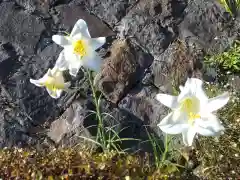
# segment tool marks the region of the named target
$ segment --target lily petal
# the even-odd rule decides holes
[[[69,74],[75,77],[77,76],[79,70],[82,65],[82,62],[80,61],[76,61],[76,62],[69,64]]]
[[[178,102],[182,101],[182,100],[188,96],[195,96],[200,100],[201,106],[205,106],[207,102],[208,98],[205,93],[202,87],[203,82],[202,81],[202,80],[195,78],[188,78],[186,82],[184,87],[181,87],[181,91],[178,97]]]
[[[189,128],[189,129],[183,132],[182,133],[183,139],[183,143],[187,146],[192,146],[193,140],[195,136],[196,132],[194,128]]]
[[[45,86],[43,84],[44,81],[40,80],[42,79],[38,80],[30,79],[30,82],[35,85],[39,87]]]
[[[98,49],[99,48],[105,44],[106,40],[106,38],[104,37],[100,37],[96,38],[93,38],[89,40],[89,44],[93,49],[94,50]]]
[[[181,84],[179,87],[180,91],[183,91],[184,88]]]
[[[62,92],[63,91],[59,89],[54,91],[53,91],[47,88],[46,88],[48,93],[52,98],[56,99],[60,97]]]
[[[213,98],[210,98],[208,101],[208,105],[207,103],[206,109],[208,112],[212,112],[217,110],[221,108],[225,105],[226,105],[229,100],[230,96],[229,98],[229,94],[230,93],[227,92],[223,93],[223,94]]]
[[[224,131],[224,128],[218,119],[214,114],[209,113],[207,116],[203,117],[200,119],[196,119],[195,122],[194,126],[197,132],[202,135],[207,136],[215,136],[219,135],[220,132]]]
[[[169,94],[163,94],[161,93],[156,95],[156,99],[164,105],[172,109],[176,108],[178,105],[177,96],[167,95]]]
[[[46,80],[48,77],[48,76],[52,76],[52,70],[50,69],[48,69],[47,73],[44,75],[42,79]]]
[[[90,34],[88,30],[87,24],[83,19],[79,19],[74,26],[70,35],[70,36],[74,38],[74,36],[76,36],[78,34],[83,34],[81,35],[87,38],[91,38]]]
[[[195,86],[195,88],[202,87],[203,81],[197,78],[188,78],[185,84],[185,86],[191,86],[191,87]]]
[[[204,91],[202,87],[203,83],[203,81],[199,79],[195,78],[189,78],[188,80],[188,84],[191,88],[191,90],[192,94],[196,96],[201,102],[205,102],[209,99],[208,98]]]
[[[63,91],[63,90],[58,89],[57,91],[56,89],[56,98],[59,98],[61,95]]]
[[[176,122],[175,121],[173,118],[173,113],[171,113],[167,115],[157,126],[164,132],[170,134],[177,134],[181,133],[186,130],[189,126],[188,124]]]
[[[64,56],[65,60],[69,63],[64,64],[69,66],[66,66],[69,70],[71,65],[71,68],[80,68],[79,63],[80,63],[81,65],[82,61],[81,57],[77,55],[72,52],[72,48],[70,47],[68,47],[64,49]]]
[[[54,68],[58,68],[59,70],[63,71],[67,69],[68,69],[69,65],[69,63],[66,59],[64,53],[64,49],[59,55],[59,56],[55,64]]]
[[[191,91],[190,80],[189,79],[191,78],[188,78],[187,81],[186,81],[184,86],[180,86],[180,91],[181,91],[178,97],[178,102],[180,102],[185,98],[188,96],[191,96]]]
[[[52,38],[53,41],[57,44],[63,47],[69,45],[71,45],[71,43],[65,36],[57,35],[53,35]]]
[[[96,72],[99,72],[101,69],[102,60],[100,56],[95,52],[94,53],[93,51],[91,56],[87,56],[82,59],[83,63],[83,66],[92,70]]]

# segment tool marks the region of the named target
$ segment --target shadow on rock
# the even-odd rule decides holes
[[[55,143],[61,146],[85,146],[91,144],[91,148],[97,144],[91,143],[91,140],[95,141],[95,137],[97,136],[97,130],[98,122],[96,118],[96,115],[91,112],[96,110],[93,104],[90,99],[86,100],[78,100],[74,101],[72,105],[65,111],[61,117],[53,122],[49,130],[48,135]],[[119,147],[123,150],[127,150],[130,152],[147,152],[151,153],[152,149],[151,145],[149,141],[148,133],[150,133],[156,137],[158,137],[150,127],[140,119],[136,116],[129,112],[123,109],[114,107],[108,102],[103,100],[101,104],[102,112],[104,112],[102,115],[104,123],[105,130],[110,130],[107,132],[113,132],[117,133],[119,137],[114,139],[115,145]],[[107,133],[107,135],[115,136],[117,134],[111,133],[112,134]],[[132,140],[127,140],[129,138]]]

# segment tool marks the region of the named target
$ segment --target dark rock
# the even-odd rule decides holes
[[[12,2],[2,2],[0,5],[1,10],[0,15],[1,19],[0,24],[0,52],[1,56],[0,61],[0,72],[1,92],[0,96],[1,112],[0,111],[1,117],[0,123],[2,140],[1,138],[0,146],[18,146],[22,147],[29,146],[36,146],[41,143],[41,138],[43,133],[37,136],[38,132],[43,131],[43,123],[54,119],[54,117],[59,116],[60,112],[68,105],[66,103],[68,99],[65,95],[58,101],[52,99],[44,89],[36,87],[28,81],[31,78],[39,78],[44,75],[48,68],[52,67],[60,51],[59,47],[56,45],[49,46],[37,56],[38,48],[38,44],[41,35],[45,28],[43,22],[35,16],[28,13],[14,3]]]
[[[2,44],[4,45],[0,46],[0,79],[1,83],[5,79],[11,74],[15,72],[15,70],[19,68],[20,64],[20,62],[18,62],[18,57],[15,51],[14,47],[12,47],[10,43],[6,43],[8,44]]]
[[[82,103],[78,101],[74,101],[69,108],[67,108],[65,112],[56,120],[51,123],[51,126],[49,130],[48,135],[55,143],[59,143],[65,135],[68,134],[73,131],[80,127],[82,124],[83,126],[83,121],[87,115],[87,110],[83,105],[82,107]]]
[[[179,85],[184,83],[188,76],[190,76],[192,71],[193,71],[193,63],[194,59],[188,51],[188,50],[184,43],[180,41],[176,41],[170,45],[166,51],[160,56],[159,60],[155,60],[152,65],[151,68],[152,69],[153,81],[154,85],[164,92],[172,93],[177,90]]]
[[[28,14],[15,6],[15,4],[10,2],[0,3],[0,10],[1,8],[0,15],[1,19],[0,24],[0,42],[5,43],[11,43],[17,53],[22,55],[25,54],[31,55],[35,53],[36,49],[35,50],[37,42],[38,43],[40,36],[42,32],[45,28],[43,22],[36,17]]]
[[[135,88],[134,88],[128,95],[119,102],[119,108],[122,109],[135,116],[141,121],[142,121],[141,132],[143,132],[142,136],[146,138],[147,139],[149,139],[148,134],[143,135],[147,131],[156,137],[161,142],[159,142],[162,148],[163,146],[162,141],[163,137],[163,133],[162,132],[157,126],[158,123],[166,116],[168,112],[167,108],[166,108],[156,100],[155,101],[155,96],[158,92],[156,88],[140,86]],[[139,147],[140,149],[144,149],[148,148],[152,149],[152,148],[149,141],[148,143],[139,143]]]
[[[69,5],[61,5],[57,6],[51,10],[51,14],[53,17],[55,24],[59,25],[59,29],[62,30],[66,30],[70,33],[74,25],[77,21],[79,19],[83,19],[87,22],[90,34],[93,37],[110,36],[114,35],[113,31],[112,30],[108,28],[108,26],[104,24],[101,20],[87,12],[82,6],[77,6],[73,4]]]
[[[131,152],[152,152],[152,148],[150,142],[147,140],[149,140],[148,133],[150,133],[156,137],[157,137],[157,133],[154,131],[152,129],[147,121],[143,121],[140,116],[137,116],[140,114],[135,114],[130,110],[134,110],[132,109],[125,108],[126,106],[113,107],[112,104],[106,101],[102,101],[101,106],[102,108],[102,112],[105,112],[104,123],[105,121],[106,127],[113,129],[116,133],[117,132],[120,138],[130,138],[133,140],[123,140],[119,145],[123,150],[127,149]],[[147,106],[145,106],[145,112],[149,113],[151,109],[151,108],[146,107],[150,104],[147,104]],[[138,112],[141,111],[143,112],[143,107],[144,109],[143,104],[137,107],[142,107]]]
[[[162,116],[167,113],[166,112],[163,107],[163,106],[158,103],[155,99],[155,96],[158,92],[156,88],[147,87],[141,86],[137,86],[128,93],[128,95],[119,102],[119,107],[124,109],[130,112],[136,116],[147,124],[154,124],[154,123],[150,121],[155,121],[155,125],[157,124],[156,121],[160,121],[160,116]]]
[[[59,47],[55,43],[43,50],[40,54],[30,58],[26,57],[22,57],[21,62],[21,66],[17,70],[13,70],[12,74],[8,76],[2,80],[1,89],[1,101],[4,105],[1,107],[4,109],[8,107],[8,104],[12,104],[10,108],[12,111],[3,117],[0,124],[4,123],[6,127],[2,131],[8,134],[13,130],[20,133],[22,135],[16,134],[12,134],[11,138],[6,145],[20,145],[16,142],[20,141],[22,146],[31,145],[35,145],[41,142],[41,137],[45,134],[41,131],[44,131],[43,125],[47,126],[47,124],[52,122],[55,118],[59,116],[61,112],[69,106],[72,97],[74,93],[69,92],[64,94],[57,101],[49,96],[45,88],[36,87],[35,85],[31,84],[29,80],[30,78],[37,79],[43,76],[49,68],[52,68],[57,58],[60,51]],[[34,136],[39,133],[41,134],[37,137]],[[6,100],[7,104],[3,102]],[[22,140],[21,137],[25,137]]]
[[[1,121],[0,125],[2,134],[1,146],[31,146],[46,145],[43,141],[46,134],[46,127],[62,113],[71,103],[77,91],[73,90],[63,94],[58,100],[52,99],[44,88],[37,87],[29,82],[29,78],[37,79],[41,77],[47,72],[48,68],[52,68],[60,52],[61,48],[57,44],[45,43],[43,47],[40,42],[46,37],[41,35],[48,31],[41,20],[37,19],[34,12],[34,16],[30,14],[29,10],[21,8],[13,3],[5,2],[0,4],[1,8],[0,17],[1,17],[0,26],[0,54],[2,55],[0,61],[1,98],[0,102],[3,110],[0,114],[5,117]],[[58,18],[54,16],[57,25],[61,24],[69,30],[79,18],[85,18],[86,21],[91,24],[89,27],[92,36],[106,36],[112,33],[110,29],[98,19],[81,9],[81,7],[74,7],[66,5],[56,7],[60,12]],[[73,86],[86,94],[88,90],[88,86],[80,89],[79,82],[83,75],[80,71],[78,77],[73,78]],[[25,7],[25,3],[31,3],[36,1],[19,1],[19,5]],[[6,114],[5,109],[12,110]],[[49,33],[46,39],[49,40]],[[51,24],[49,27],[56,26]],[[83,86],[87,85],[84,82]]]
[[[8,53],[2,45],[0,47],[0,62],[2,62],[10,57]]]
[[[32,13],[37,14],[41,16],[47,17],[49,16],[48,13],[50,6],[53,5],[56,0],[15,0],[18,5],[22,7],[25,11],[32,14]]]
[[[99,89],[108,100],[116,104],[121,98],[125,96],[132,87],[143,78],[144,71],[152,62],[152,57],[145,53],[140,49],[131,45],[129,41],[125,40],[126,41],[116,40],[111,48],[111,53],[110,57],[106,58],[102,70],[95,79],[95,83]]]
[[[47,131],[47,136],[53,141],[55,145],[63,147],[71,147],[79,145],[79,146],[84,147],[92,147],[90,148],[96,147],[96,144],[94,143],[97,132],[96,126],[97,120],[95,119],[96,115],[89,111],[94,111],[94,107],[91,101],[91,98],[87,99],[79,98],[77,98],[63,113],[60,117],[53,121]]]
[[[61,146],[63,147],[68,146],[86,146],[90,147],[95,148],[96,144],[92,142],[96,141],[97,129],[97,120],[95,114],[90,113],[90,110],[95,110],[93,104],[91,103],[91,99],[84,100],[78,99],[64,112],[62,116],[51,124],[51,128],[49,129],[48,136]],[[105,126],[104,126],[106,131],[108,129],[107,135],[107,139],[109,137],[109,133],[111,133],[110,138],[118,134],[120,139],[116,138],[111,141],[116,140],[118,141],[122,138],[131,138],[131,140],[124,140],[119,144],[116,142],[122,150],[128,149],[132,152],[138,151],[151,152],[151,148],[149,142],[141,143],[148,140],[146,129],[151,130],[145,125],[143,121],[129,112],[124,109],[118,108],[113,107],[109,102],[103,100],[101,103],[101,108],[102,116]]]
[[[218,78],[218,73],[216,69],[217,68],[211,67],[205,66],[207,67],[204,67],[203,79],[208,82],[215,82]]]
[[[30,146],[38,144],[38,139],[40,139],[40,137],[36,138],[35,136],[30,136],[28,130],[31,124],[31,118],[29,117],[22,111],[12,102],[10,102],[11,98],[10,96],[3,86],[1,86],[0,93],[1,91],[0,99],[1,97],[0,106],[0,129],[1,127],[0,136],[0,148],[6,147],[10,147],[14,146],[23,147]]]
[[[225,50],[233,41],[237,36],[239,32],[239,22],[232,19],[231,16],[227,17],[224,16],[225,10],[223,6],[214,1],[208,1],[201,0],[197,1],[193,1],[189,2],[188,7],[185,9],[186,13],[184,20],[181,24],[179,28],[181,38],[188,43],[189,46],[199,46],[207,52],[220,52]]]
[[[46,48],[38,55],[34,57],[29,59],[24,59],[28,61],[26,62],[22,61],[22,67],[17,71],[3,84],[17,105],[32,118],[33,122],[37,124],[40,124],[57,116],[61,110],[66,105],[64,99],[67,97],[63,96],[58,100],[52,99],[48,94],[44,88],[37,87],[29,82],[30,78],[36,79],[40,78],[47,72],[48,68],[52,68],[59,54],[60,50],[56,44],[52,44]],[[64,102],[61,102],[62,99]]]
[[[192,76],[205,79],[210,82],[214,82],[218,79],[217,75],[218,71],[217,69],[209,69],[207,65],[204,65],[204,57],[207,55],[217,54],[222,52],[229,48],[234,41],[238,38],[239,34],[239,20],[235,20],[230,16],[226,16],[226,11],[222,5],[215,1],[208,1],[201,0],[197,1],[190,1],[185,11],[185,16],[183,22],[179,26],[179,37],[184,44],[185,44],[189,54],[196,54],[192,57],[193,69]]]
[[[81,0],[80,3],[83,4],[92,12],[98,17],[107,23],[112,27],[114,27],[131,9],[138,1],[139,0],[104,0],[100,1],[96,0]],[[79,0],[75,0],[74,2],[79,4]]]
[[[185,0],[162,0],[161,2],[155,1],[151,1],[151,3],[150,14],[155,16],[161,20],[161,24],[165,27],[169,27],[176,28],[173,26],[175,26],[181,22],[184,16],[185,15],[184,10],[187,5],[187,1]]]
[[[176,36],[174,29],[176,25],[183,18],[180,16],[173,16],[173,13],[177,13],[172,9],[176,7],[169,1],[141,0],[137,5],[133,7],[129,13],[122,19],[116,29],[120,32],[120,36],[131,36],[152,54],[154,58],[158,58],[161,54],[168,46],[172,42]],[[184,7],[179,6],[182,12]]]

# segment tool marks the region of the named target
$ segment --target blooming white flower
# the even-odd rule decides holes
[[[37,85],[35,86],[41,87],[45,86],[47,90],[47,91],[52,98],[59,98],[63,90],[67,89],[70,85],[70,82],[65,83],[64,80],[64,78],[62,72],[58,68],[54,67],[53,69],[49,69],[45,75],[41,78],[38,80],[30,79],[30,81],[31,83]]]
[[[203,82],[199,79],[193,78],[188,78],[186,82],[184,87],[180,87],[181,92],[180,92],[179,96],[173,96],[165,94],[157,94],[156,99],[166,106],[172,109],[172,112],[165,117],[158,125],[163,132],[170,134],[177,134],[182,133],[184,145],[191,146],[195,135],[198,133],[205,136],[216,136],[220,134],[224,129],[217,117],[211,112],[213,112],[222,107],[228,102],[229,98],[229,94],[226,92],[219,96],[209,99],[204,92],[202,86]]]
[[[82,66],[98,72],[100,70],[101,62],[101,58],[97,53],[95,50],[99,48],[106,42],[106,38],[104,37],[92,38],[91,37],[89,33],[87,25],[85,21],[81,19],[79,19],[74,26],[72,31],[70,35],[68,36],[54,35],[52,36],[52,40],[57,44],[63,47],[64,49],[60,54],[58,59],[56,63],[56,65],[61,71],[69,69],[69,73],[73,76],[76,76],[80,67]]]

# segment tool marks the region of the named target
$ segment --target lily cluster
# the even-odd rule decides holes
[[[30,82],[38,86],[42,86],[46,88],[49,95],[53,98],[59,98],[62,92],[70,86],[70,82],[64,83],[63,71],[69,70],[70,74],[75,77],[79,71],[80,67],[84,67],[94,71],[99,71],[101,66],[101,57],[97,54],[96,50],[102,46],[106,41],[106,37],[91,38],[87,25],[85,21],[81,19],[79,19],[74,26],[70,35],[69,36],[55,35],[52,36],[52,40],[57,44],[63,47],[63,50],[61,51],[53,69],[49,69],[45,75],[41,78],[37,80],[30,79]]]
[[[225,93],[214,98],[208,98],[205,93],[202,87],[203,83],[200,79],[192,78],[188,78],[184,86],[180,86],[180,92],[179,96],[173,96],[165,94],[157,94],[156,99],[166,106],[173,110],[172,112],[165,117],[158,125],[162,131],[168,134],[182,134],[184,144],[190,147],[196,134],[207,136],[218,136],[224,131],[224,127],[214,113],[218,109],[224,106],[229,101],[229,94]],[[97,72],[100,70],[101,58],[96,51],[99,48],[105,43],[106,39],[105,37],[91,38],[86,22],[80,18],[74,26],[70,36],[53,35],[52,39],[55,43],[63,47],[63,49],[60,54],[53,69],[49,69],[43,77],[37,80],[30,79],[30,82],[38,86],[42,86],[46,88],[50,96],[54,98],[59,98],[63,90],[65,90],[70,86],[70,82],[64,82],[63,71],[69,70],[69,72],[72,76],[76,76],[81,66]]]

